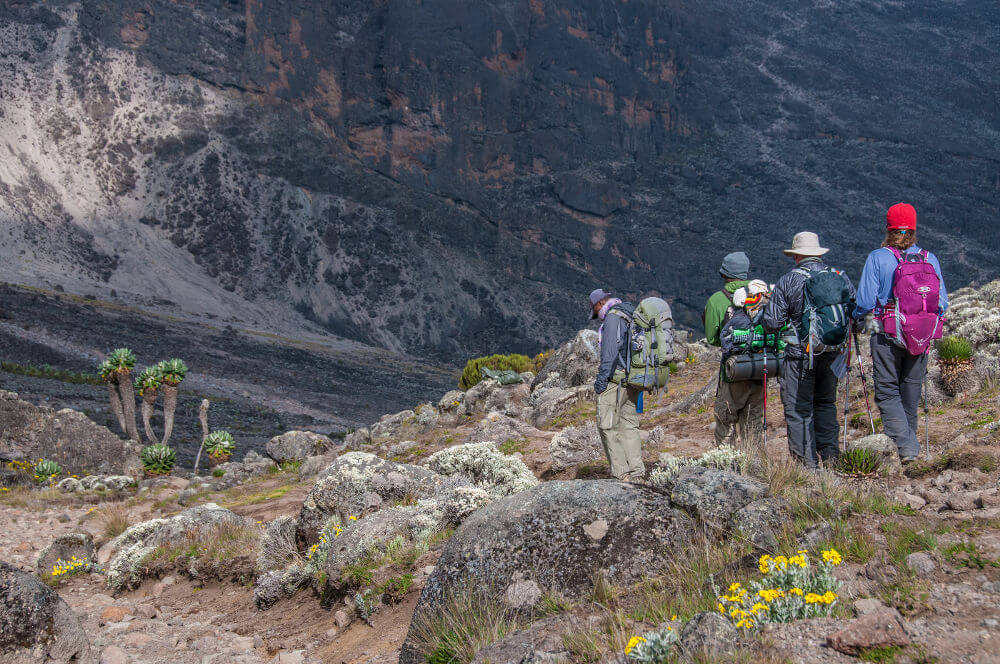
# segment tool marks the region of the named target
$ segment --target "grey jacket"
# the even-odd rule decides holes
[[[597,376],[594,387],[597,393],[603,392],[607,387],[610,379],[616,368],[620,366],[624,367],[626,360],[624,350],[628,328],[628,322],[616,313],[616,307],[623,307],[627,311],[632,310],[632,305],[624,302],[608,311],[600,330],[600,362]]]
[[[762,318],[761,322],[767,332],[775,332],[781,330],[787,322],[797,329],[802,319],[805,301],[804,288],[806,277],[795,270],[802,268],[812,271],[820,271],[828,266],[819,258],[809,258],[802,261],[791,271],[782,276],[776,284]],[[806,356],[805,343],[797,345],[789,345],[786,349],[786,358],[801,358]],[[855,288],[849,277],[844,275],[847,280],[851,297],[854,298],[856,294]]]

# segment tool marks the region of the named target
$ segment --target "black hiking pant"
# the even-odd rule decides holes
[[[807,467],[817,468],[819,460],[834,462],[840,453],[838,443],[840,430],[836,406],[838,379],[831,368],[837,354],[831,352],[815,356],[810,370],[808,357],[798,358],[786,358],[779,383],[786,422],[789,451],[792,457]]]
[[[894,440],[901,458],[919,456],[918,421],[918,410],[927,369],[927,354],[913,356],[905,349],[898,346],[881,333],[871,335],[870,342],[874,372],[874,397],[881,414],[884,432]]]

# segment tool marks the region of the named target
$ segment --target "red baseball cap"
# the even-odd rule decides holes
[[[897,203],[889,208],[886,216],[887,222],[887,230],[902,230],[902,229],[914,231],[916,230],[917,217],[915,208],[911,205],[906,203]]]

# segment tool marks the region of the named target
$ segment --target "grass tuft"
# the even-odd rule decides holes
[[[520,626],[516,613],[505,607],[497,595],[484,589],[473,589],[468,586],[449,595],[440,608],[431,613],[418,615],[413,621],[412,628],[416,645],[428,664],[468,664],[482,647],[497,642]]]

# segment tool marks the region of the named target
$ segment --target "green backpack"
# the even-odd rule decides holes
[[[627,366],[616,369],[613,381],[623,385],[646,391],[654,391],[667,385],[669,374],[669,365],[674,359],[671,309],[668,303],[658,297],[650,297],[642,300],[634,310],[630,311],[624,307],[616,307],[612,310],[628,323],[628,350],[626,360]]]

